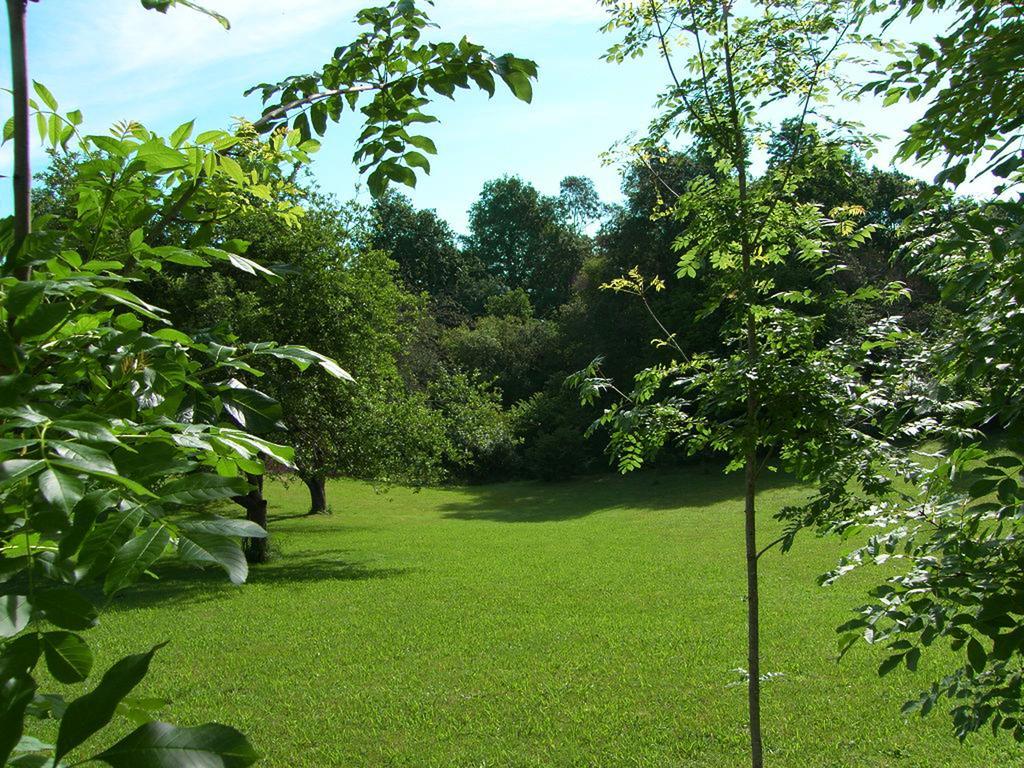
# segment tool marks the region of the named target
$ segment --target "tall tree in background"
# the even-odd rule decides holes
[[[846,299],[834,291],[784,290],[776,282],[789,263],[800,261],[822,276],[834,269],[828,242],[861,240],[868,234],[854,222],[861,211],[853,206],[826,212],[795,197],[807,143],[792,142],[786,162],[755,179],[752,170],[754,148],[769,141],[773,128],[758,111],[764,103],[788,109],[799,119],[795,136],[802,136],[807,118],[846,87],[837,65],[861,15],[847,3],[774,0],[735,5],[728,0],[653,0],[641,3],[604,2],[612,17],[605,30],[622,36],[607,55],[614,62],[652,51],[664,58],[671,80],[640,156],[649,156],[667,140],[684,135],[715,160],[713,170],[670,192],[674,213],[688,224],[672,246],[678,255],[677,274],[692,277],[702,269],[712,286],[707,311],[722,312],[721,354],[688,355],[665,326],[660,343],[675,356],[669,363],[638,373],[633,393],[607,411],[601,421],[612,427],[612,443],[624,470],[636,468],[669,438],[680,439],[692,450],[712,449],[729,456],[729,469],[743,469],[747,623],[747,689],[751,766],[763,766],[758,563],[777,541],[762,547],[757,541],[756,491],[764,468],[780,465],[810,480],[821,463],[812,454],[830,452],[849,379],[846,361],[820,343],[822,305]],[[610,285],[642,299],[666,287],[663,281],[633,272]],[[592,368],[574,379],[588,401],[614,385]],[[855,140],[854,127],[834,120],[828,128]]]
[[[527,292],[539,315],[546,315],[565,302],[570,295],[574,279],[589,251],[588,240],[567,224],[558,198],[542,196],[534,186],[517,177],[507,176],[486,183],[469,213],[469,231],[465,241],[465,249],[471,257],[480,261],[489,274],[499,281],[507,291],[521,288]]]
[[[475,314],[482,311],[485,296],[495,290],[493,279],[488,278],[481,262],[475,255],[460,248],[457,236],[451,226],[432,210],[417,210],[405,196],[392,193],[376,199],[371,208],[372,217],[369,246],[388,253],[398,266],[398,274],[409,290],[415,292],[425,291],[434,299],[435,314],[450,321],[468,313]]]

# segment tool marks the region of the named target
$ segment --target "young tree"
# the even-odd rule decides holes
[[[824,304],[848,299],[826,284],[819,293],[810,286],[790,291],[779,285],[780,274],[789,263],[800,262],[821,276],[837,268],[831,261],[830,241],[861,241],[870,232],[856,224],[860,209],[842,206],[827,212],[794,196],[808,144],[798,141],[790,146],[787,161],[754,178],[752,170],[756,148],[767,144],[773,129],[762,110],[770,103],[775,114],[787,109],[798,118],[798,137],[811,115],[825,125],[820,105],[847,91],[840,67],[862,14],[849,4],[841,1],[775,0],[736,4],[728,0],[655,0],[641,3],[604,2],[612,17],[605,30],[622,35],[607,56],[616,62],[654,50],[667,64],[671,83],[658,102],[661,110],[640,153],[653,154],[668,139],[685,135],[714,160],[713,169],[670,191],[674,212],[687,226],[674,242],[679,276],[692,276],[702,269],[713,286],[709,305],[701,313],[722,312],[721,353],[686,354],[665,326],[660,343],[676,357],[637,375],[632,393],[606,411],[600,422],[612,428],[611,446],[623,470],[634,469],[669,439],[680,439],[690,451],[713,450],[729,456],[728,470],[743,469],[747,602],[747,681],[751,766],[763,766],[758,560],[780,540],[762,547],[757,540],[756,490],[762,470],[779,466],[811,479],[822,462],[814,456],[829,453],[843,432],[838,425],[851,375],[837,348],[823,344],[821,318]],[[635,271],[610,286],[643,299],[666,286],[658,277],[647,279]],[[613,386],[592,367],[574,378],[588,402]],[[854,126],[833,120],[828,129],[857,141]]]

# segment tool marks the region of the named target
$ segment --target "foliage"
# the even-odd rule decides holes
[[[405,196],[390,193],[375,200],[372,209],[372,231],[369,244],[373,248],[385,251],[397,263],[399,276],[410,291],[429,293],[435,303],[435,314],[448,321],[479,311],[483,305],[483,295],[492,289],[479,261],[460,248],[455,234],[451,227],[432,210],[416,210]]]
[[[517,403],[510,412],[514,433],[521,443],[519,463],[524,476],[551,481],[568,479],[594,470],[602,465],[600,453],[594,450],[594,443],[586,440],[586,431],[594,416],[588,411],[578,407],[574,393],[561,386],[550,386]]]
[[[430,382],[426,394],[431,408],[443,418],[445,433],[448,443],[448,462],[454,471],[467,478],[492,480],[510,475],[513,470],[513,457],[517,442],[511,431],[508,414],[502,408],[501,393],[477,373],[451,372],[441,369]]]
[[[294,175],[317,148],[309,127],[323,135],[327,117],[339,120],[343,103],[355,110],[362,92],[376,92],[360,109],[364,123],[356,154],[376,196],[393,180],[415,184],[414,167],[428,171],[432,140],[406,131],[409,126],[434,119],[424,113],[427,87],[447,97],[471,80],[492,94],[496,75],[520,98],[529,101],[535,64],[510,55],[495,57],[469,42],[417,44],[428,17],[409,0],[383,7],[362,10],[356,19],[368,29],[316,73],[258,87],[265,103],[280,97],[254,124],[242,122],[234,133],[207,130],[192,138],[194,123],[184,123],[165,139],[132,122],[120,123],[107,135],[80,135],[81,112],[62,112],[52,93],[38,82],[28,94],[28,62],[25,53],[26,3],[9,2],[14,116],[4,124],[3,141],[14,140],[14,214],[0,228],[0,384],[4,404],[0,443],[0,723],[0,764],[62,765],[69,755],[114,766],[249,766],[258,756],[240,732],[214,723],[187,729],[150,721],[153,703],[130,697],[160,646],[124,658],[108,669],[94,689],[66,704],[60,694],[38,692],[42,666],[58,684],[77,685],[89,679],[94,654],[80,633],[98,624],[95,589],[111,596],[145,575],[161,558],[175,556],[188,564],[221,566],[235,583],[244,581],[248,570],[237,539],[265,537],[260,525],[193,513],[198,504],[259,494],[264,457],[289,466],[293,452],[258,435],[283,427],[281,405],[249,383],[262,375],[259,364],[277,360],[320,369],[337,378],[351,378],[333,359],[301,346],[262,342],[239,343],[214,333],[189,335],[168,323],[167,312],[133,292],[136,283],[171,266],[208,267],[217,262],[276,282],[280,276],[245,255],[247,242],[223,238],[223,223],[273,203],[274,213],[293,225],[303,213],[295,201]],[[54,151],[71,149],[81,155],[50,211],[32,221],[29,152],[31,112],[39,138]],[[80,749],[122,712],[142,725],[109,748],[84,758]],[[26,717],[59,720],[53,746],[24,735]],[[166,13],[174,5],[202,11],[228,27],[227,19],[189,0],[141,0],[144,7]]]
[[[473,259],[479,260],[487,272],[507,290],[521,288],[526,291],[540,315],[545,316],[568,299],[576,274],[587,255],[587,240],[567,223],[561,199],[542,196],[532,185],[516,177],[507,176],[486,183],[469,212],[469,231],[465,243],[465,249]]]
[[[436,122],[437,118],[423,110],[430,102],[428,92],[452,98],[456,90],[476,86],[493,97],[497,80],[501,79],[518,100],[532,101],[532,81],[537,75],[536,63],[508,54],[496,56],[464,37],[457,43],[422,41],[422,35],[431,25],[428,15],[412,0],[392,0],[387,5],[359,10],[355,21],[365,29],[348,44],[340,46],[318,71],[252,87],[247,93],[259,92],[266,107],[256,125],[266,133],[290,122],[304,140],[324,135],[328,121],[339,122],[345,110],[359,111],[364,128],[358,139],[353,161],[367,177],[369,189],[375,197],[383,193],[392,180],[414,188],[417,169],[430,172],[429,155],[436,154],[436,145],[428,136],[411,133],[418,125]]]
[[[1019,309],[1024,290],[1024,251],[1021,247],[1022,198],[1019,109],[1013,104],[1021,89],[1018,59],[1022,28],[1019,11],[999,2],[927,2],[928,11],[953,11],[950,27],[935,43],[905,47],[882,78],[866,87],[893,103],[902,99],[929,102],[923,117],[910,127],[899,149],[903,158],[944,161],[936,182],[960,185],[973,165],[994,176],[1004,199],[979,204],[955,198],[951,191],[931,191],[904,225],[910,239],[905,255],[909,263],[941,284],[943,301],[951,311],[935,340],[929,375],[943,385],[978,398],[972,412],[931,416],[938,425],[962,424],[968,417],[1004,427],[1007,438],[1020,437],[1021,391],[1018,370],[1024,335]],[[867,545],[848,556],[827,578],[831,580],[859,564],[895,561],[898,572],[870,592],[874,599],[843,627],[846,645],[859,639],[886,645],[891,654],[878,671],[883,674],[902,664],[914,670],[925,652],[945,643],[958,653],[957,665],[903,708],[927,715],[942,700],[948,701],[955,732],[961,740],[986,725],[1024,741],[1020,669],[1024,650],[1019,601],[1024,582],[1021,571],[1021,463],[1018,457],[967,445],[960,439],[950,452],[936,455],[914,477],[920,492],[859,513],[838,509],[829,520],[836,528],[867,527],[874,532]],[[895,14],[915,19],[927,10],[923,2],[901,2]],[[932,404],[948,399],[931,396]]]
[[[146,701],[130,697],[160,646],[116,662],[91,691],[65,704],[61,694],[39,692],[37,678],[43,664],[57,683],[81,684],[91,677],[95,655],[81,633],[99,623],[94,589],[111,596],[141,578],[158,561],[171,556],[195,566],[220,566],[236,584],[244,581],[248,570],[237,539],[266,535],[258,525],[190,512],[198,505],[243,494],[247,476],[262,474],[264,457],[290,465],[293,451],[252,434],[263,424],[278,422],[281,406],[237,378],[276,358],[346,376],[333,360],[301,347],[283,347],[272,343],[226,344],[215,338],[190,336],[167,323],[167,313],[132,292],[139,277],[175,264],[208,268],[214,261],[274,279],[273,273],[245,256],[245,242],[214,240],[200,227],[186,246],[156,245],[176,190],[191,184],[193,208],[210,211],[245,208],[265,191],[288,183],[277,172],[242,177],[226,152],[241,140],[222,131],[209,131],[190,141],[191,123],[164,139],[132,122],[103,135],[80,136],[76,145],[82,157],[71,195],[75,205],[67,216],[40,217],[19,252],[12,250],[10,219],[5,222],[3,276],[0,280],[0,358],[3,413],[0,470],[2,548],[2,699],[5,725],[0,763],[17,747],[21,764],[47,754],[59,765],[126,708],[145,711]],[[157,764],[152,751],[172,743],[181,753],[165,752],[160,765],[177,765],[201,753],[212,764],[250,765],[257,755],[240,734],[224,725],[185,729],[150,722],[92,758],[115,766]],[[59,720],[55,745],[20,740],[27,717]],[[281,133],[259,149],[280,165],[306,156]],[[54,98],[40,88],[40,98],[58,115]],[[55,145],[64,141],[63,131],[45,133]]]
[[[472,323],[446,330],[441,337],[441,348],[446,358],[457,368],[479,371],[485,377],[494,379],[507,404],[512,404],[542,389],[548,378],[562,365],[558,328],[555,321],[522,316],[523,302],[514,300],[513,308],[518,314],[490,314],[482,316]],[[507,311],[497,303],[510,304],[509,299],[494,299],[490,307],[501,312]]]

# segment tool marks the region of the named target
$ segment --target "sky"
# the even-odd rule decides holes
[[[233,116],[257,117],[262,109],[258,96],[242,97],[249,85],[315,70],[356,33],[352,14],[371,0],[203,0],[231,20],[231,31],[188,9],[174,9],[166,15],[144,10],[137,0],[43,0],[29,5],[29,48],[31,76],[47,85],[65,111],[76,108],[84,112],[86,133],[102,133],[117,120],[133,119],[164,135],[194,117],[198,130],[228,127]],[[507,174],[520,175],[546,194],[557,194],[561,178],[570,175],[590,176],[605,201],[621,200],[618,169],[603,163],[600,155],[633,132],[642,132],[653,113],[653,101],[667,80],[663,63],[653,56],[614,66],[599,59],[613,38],[599,32],[605,14],[594,0],[438,0],[430,14],[447,40],[466,36],[497,54],[509,52],[538,61],[540,73],[532,104],[526,105],[500,89],[493,100],[476,91],[459,91],[454,102],[439,98],[432,111],[442,120],[428,129],[439,150],[430,176],[421,177],[415,190],[403,189],[418,207],[434,208],[459,231],[465,230],[466,213],[485,181]],[[330,125],[312,169],[322,189],[344,200],[354,197],[360,180],[351,162],[355,125]],[[879,101],[865,97],[851,110],[870,130],[889,134],[872,163],[887,167],[900,132],[917,114],[915,108],[900,105],[882,110]],[[6,36],[0,44],[0,80],[10,81],[9,53]],[[9,184],[0,182],[0,215],[7,215],[12,207]],[[912,30],[915,37],[931,38],[941,27],[925,22]],[[0,173],[10,176],[10,145],[0,151]],[[910,174],[930,178],[937,169],[902,167]],[[39,149],[32,156],[35,171],[46,161]],[[3,105],[0,118],[8,118],[11,107]],[[364,186],[357,194],[369,198]]]

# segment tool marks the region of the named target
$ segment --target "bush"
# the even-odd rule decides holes
[[[427,394],[430,405],[443,419],[448,445],[448,463],[452,471],[468,480],[499,479],[511,476],[517,470],[516,449],[518,442],[512,432],[508,413],[502,408],[500,391],[494,388],[493,384],[482,379],[478,373],[451,372],[440,368],[437,376],[428,385]]]
[[[588,441],[585,433],[594,416],[590,411],[582,408],[573,395],[559,387],[552,386],[518,403],[510,412],[513,432],[520,446],[520,471],[526,476],[549,480],[560,480],[604,467],[600,441]]]

